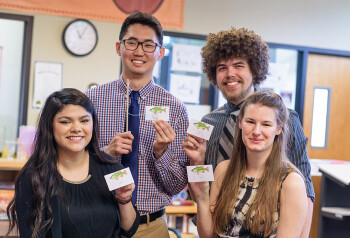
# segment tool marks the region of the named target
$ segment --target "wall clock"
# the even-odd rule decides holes
[[[63,32],[62,37],[63,43],[68,52],[76,56],[85,56],[91,53],[95,48],[97,44],[98,38],[97,30],[92,23],[86,20],[81,19],[77,19],[70,22],[65,28]]]

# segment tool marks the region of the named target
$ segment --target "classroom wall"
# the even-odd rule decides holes
[[[228,28],[232,26],[249,28],[261,35],[263,39],[269,42],[339,50],[350,51],[350,31],[348,27],[350,23],[350,18],[348,13],[350,9],[350,0],[296,0],[292,1],[282,0],[186,0],[184,12],[184,27],[182,32],[200,34],[206,34]],[[96,49],[89,55],[85,57],[73,57],[64,48],[61,40],[63,29],[73,18],[50,16],[0,10],[2,12],[34,16],[32,51],[30,83],[28,103],[28,125],[36,125],[39,110],[31,108],[33,89],[34,61],[41,61],[58,62],[63,63],[63,87],[74,87],[84,91],[90,82],[103,83],[116,79],[120,72],[120,60],[115,51],[115,45],[121,25],[120,23],[115,23],[96,21],[92,21],[98,31],[99,39]]]

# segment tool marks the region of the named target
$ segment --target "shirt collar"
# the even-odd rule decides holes
[[[152,91],[155,86],[155,83],[152,77],[152,80],[145,86],[138,91],[139,93],[139,95],[142,100],[147,97],[148,94]],[[121,75],[117,81],[117,84],[119,87],[122,93],[126,95],[127,91],[127,85],[124,81]],[[130,94],[132,90],[132,89],[130,87],[129,92]]]
[[[228,101],[227,103],[228,107],[226,109],[228,113],[231,113],[235,111],[239,111],[241,107],[244,102],[244,101],[237,105],[234,104]]]

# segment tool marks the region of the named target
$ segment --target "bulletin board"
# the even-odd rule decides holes
[[[201,49],[206,43],[207,35],[201,35],[164,31],[163,45],[165,48],[165,54],[162,60],[158,62],[153,73],[155,82],[167,90],[176,97],[185,103],[189,114],[189,117],[200,120],[202,116],[208,114],[214,107],[215,90],[206,77],[202,69],[202,64]]]

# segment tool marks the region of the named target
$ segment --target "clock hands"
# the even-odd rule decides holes
[[[79,39],[81,39],[85,32],[87,28],[87,26],[85,26],[85,27],[81,33],[80,32],[78,28],[77,31]]]
[[[85,27],[81,34],[81,38],[83,36],[88,27],[86,25]]]
[[[77,29],[77,33],[80,40],[81,39],[81,35],[79,29]]]
[[[85,56],[92,52],[95,47],[97,43],[97,32],[94,26],[89,21],[77,19],[69,23],[64,30],[63,35],[63,43],[66,49],[72,54],[76,56]]]

